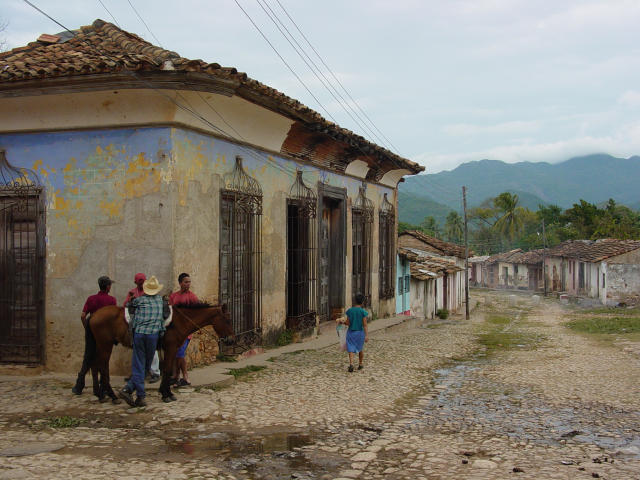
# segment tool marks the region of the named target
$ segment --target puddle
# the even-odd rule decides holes
[[[603,405],[592,406],[580,404],[559,408],[547,404],[544,399],[528,389],[502,384],[484,376],[475,374],[489,359],[477,358],[451,367],[435,370],[434,390],[424,409],[424,414],[413,423],[440,430],[461,432],[480,429],[492,435],[506,435],[514,439],[548,445],[559,445],[565,442],[592,444],[617,454],[640,459],[640,412],[630,412]]]
[[[249,454],[270,454],[276,452],[293,452],[301,447],[312,444],[314,440],[313,436],[306,434],[281,432],[255,436],[242,437],[227,433],[214,432],[200,435],[191,439],[178,441],[168,441],[167,446],[169,451],[190,454],[202,454],[218,452],[226,452],[231,457],[239,457]]]

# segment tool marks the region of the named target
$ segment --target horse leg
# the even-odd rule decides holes
[[[162,368],[162,381],[159,390],[165,403],[168,402],[178,400],[171,391],[170,386],[170,380],[173,375],[173,368],[177,351],[177,347],[174,340],[165,337],[164,350],[164,356]]]
[[[77,377],[76,383],[72,389],[72,392],[77,395],[81,394],[85,386],[85,377],[95,359],[96,351],[96,342],[90,328],[89,319],[84,327],[85,333],[85,346],[82,365]],[[96,384],[94,378],[94,394],[96,391],[95,386]]]
[[[101,391],[99,377],[98,368],[96,363],[94,362],[91,367],[91,371],[93,382],[93,391],[94,395],[100,399],[101,397]]]
[[[109,362],[113,345],[110,343],[102,342],[98,349],[97,364],[100,376],[100,391],[99,400],[101,403],[107,401],[106,396],[108,393],[110,397],[113,393],[109,382]],[[114,399],[115,395],[110,398]]]

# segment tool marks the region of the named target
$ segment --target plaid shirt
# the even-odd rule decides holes
[[[159,295],[150,296],[146,294],[134,299],[131,303],[135,309],[135,313],[132,327],[134,332],[140,334],[155,334],[164,331],[163,304],[163,298]]]

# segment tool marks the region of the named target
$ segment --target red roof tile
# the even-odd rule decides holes
[[[253,79],[231,67],[222,67],[218,64],[184,58],[175,52],[155,46],[136,35],[125,31],[107,22],[96,20],[92,25],[84,26],[73,32],[74,36],[66,41],[69,32],[63,32],[64,40],[53,42],[55,35],[44,35],[36,42],[0,54],[0,93],[26,87],[29,81],[65,78],[80,80],[95,75],[141,72],[152,72],[174,77],[176,73],[190,75],[189,79],[209,78],[221,81],[237,95],[262,106],[276,111],[302,123],[308,128],[344,142],[384,161],[391,162],[397,168],[404,168],[414,174],[424,171],[424,167],[371,142],[365,138],[324,119],[320,114],[278,91]],[[188,81],[183,88],[190,88]]]
[[[552,248],[547,250],[547,255],[551,256],[571,258],[589,262],[598,262],[614,256],[620,255],[640,248],[640,241],[635,240],[602,239],[597,241],[587,240],[568,240]]]
[[[465,247],[449,242],[444,241],[428,235],[416,230],[410,230],[401,233],[400,235],[410,235],[422,242],[440,251],[443,255],[450,256],[454,256],[460,258],[465,258]],[[469,255],[472,256],[473,252],[469,250]]]

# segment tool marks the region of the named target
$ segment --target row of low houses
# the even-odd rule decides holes
[[[86,297],[97,290],[97,277],[105,274],[116,280],[111,292],[122,302],[138,271],[157,276],[169,292],[181,271],[190,272],[194,291],[202,298],[229,305],[238,342],[272,341],[285,328],[304,329],[316,326],[352,304],[355,293],[366,294],[368,306],[381,317],[396,313],[397,185],[404,175],[418,174],[424,168],[330,122],[306,106],[232,68],[181,57],[99,19],[91,25],[57,35],[43,35],[35,42],[0,54],[0,300],[0,362],[43,364],[54,370],[74,371],[82,359],[83,333],[78,319]],[[209,361],[216,351],[207,336],[196,335],[190,353],[193,364]],[[122,350],[114,352],[114,369],[124,371],[130,355]],[[450,296],[459,298],[458,285],[449,287]]]
[[[640,304],[640,241],[634,240],[603,239],[599,240],[572,240],[566,241],[552,248],[536,250],[527,252],[517,249],[486,257],[470,257],[470,284],[482,287],[519,289],[564,293],[573,296],[581,296],[597,299],[605,305],[628,304]]]
[[[464,297],[464,270],[465,254],[464,247],[437,239],[418,231],[407,231],[400,234],[398,238],[398,264],[397,269],[399,273],[397,283],[396,312],[414,315],[419,318],[434,318],[439,310],[446,310],[453,313],[457,312],[462,308]]]

